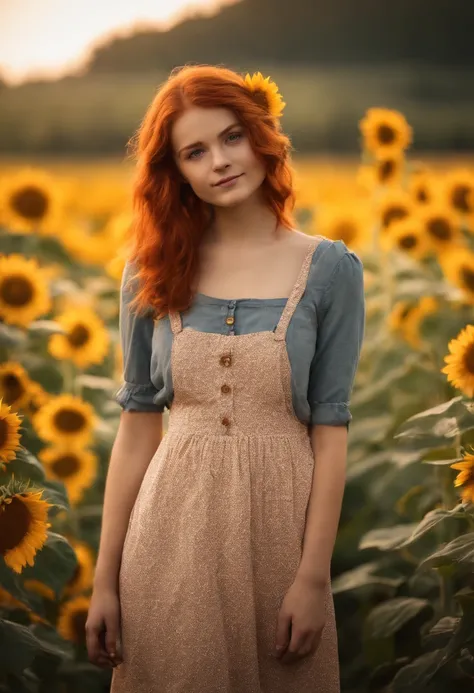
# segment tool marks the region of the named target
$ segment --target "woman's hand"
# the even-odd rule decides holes
[[[314,585],[309,581],[297,577],[287,592],[282,603],[278,616],[277,623],[275,650],[276,657],[283,663],[290,663],[296,661],[309,654],[315,652],[319,645],[326,618],[325,604],[326,598],[326,588]]]
[[[105,668],[115,667],[123,661],[120,649],[120,606],[117,592],[112,589],[96,589],[93,592],[85,626],[88,657],[90,661],[100,667]]]

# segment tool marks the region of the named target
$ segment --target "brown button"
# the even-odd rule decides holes
[[[223,417],[221,421],[221,422],[224,426],[228,426],[230,425],[230,421],[228,417]]]
[[[230,316],[226,318],[226,324],[231,325],[233,325],[235,321],[234,317]]]
[[[231,363],[232,360],[230,355],[223,355],[222,357],[221,355],[220,361],[221,365],[228,367],[232,364]]]
[[[230,386],[226,384],[223,384],[221,387],[221,392],[224,393],[229,393],[231,390]]]

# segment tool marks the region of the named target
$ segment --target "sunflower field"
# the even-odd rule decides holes
[[[338,627],[343,693],[411,693],[419,690],[442,693],[455,684],[458,693],[474,688],[474,167],[460,159],[421,161],[407,155],[414,133],[402,113],[373,107],[360,120],[361,160],[354,166],[296,158],[297,217],[301,230],[343,240],[364,262],[367,308],[366,335],[353,393],[346,492],[333,560],[333,581]],[[128,172],[96,168],[81,170],[73,165],[68,170],[30,165],[5,167],[0,176],[0,693],[103,693],[109,689],[110,673],[91,664],[86,656],[85,629],[101,527],[102,502],[109,459],[121,411],[114,398],[123,377],[118,325],[119,287],[125,260],[124,237],[131,220]]]

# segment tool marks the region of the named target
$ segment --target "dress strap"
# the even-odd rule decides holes
[[[322,242],[324,237],[318,236],[312,237],[300,271],[291,293],[287,301],[277,326],[274,331],[274,338],[279,341],[285,339],[287,329],[295,309],[305,290],[314,252],[318,245]]]
[[[176,311],[169,311],[169,318],[172,331],[173,334],[176,334],[182,331],[182,322],[180,313]]]

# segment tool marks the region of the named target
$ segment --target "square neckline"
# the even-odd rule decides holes
[[[245,303],[251,305],[266,303],[277,306],[286,305],[293,293],[294,287],[298,281],[301,275],[301,270],[306,259],[306,255],[289,296],[287,297],[281,297],[259,298],[255,297],[235,298],[224,298],[208,295],[201,292],[196,292],[194,301],[202,303],[222,305],[231,304],[240,304]],[[310,267],[316,259],[319,250],[325,241],[329,241],[329,239],[323,236],[309,236],[309,238],[320,238],[320,241],[313,250]],[[311,242],[309,248],[313,247]]]

